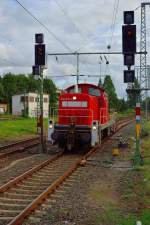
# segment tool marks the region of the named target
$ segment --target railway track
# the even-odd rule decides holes
[[[40,143],[39,141],[39,137],[33,137],[35,138],[26,139],[10,144],[4,146],[0,146],[0,159],[4,158],[15,153],[19,153],[27,150],[28,149],[38,145]]]
[[[67,154],[67,155],[62,152],[58,154],[52,159],[46,161],[37,166],[12,180],[0,187],[0,224],[5,225],[5,224],[12,225],[22,224],[25,218],[29,215],[51,195],[81,164],[83,164],[86,159],[98,149],[94,148],[84,155],[79,154],[77,155],[71,154]],[[119,131],[123,127],[132,121],[127,121],[125,125],[124,121],[121,128],[121,123],[116,130]],[[106,140],[110,140],[109,138]]]
[[[15,116],[9,116],[11,117],[7,116],[0,116],[0,121],[7,121],[20,119],[22,118]]]
[[[117,122],[117,130],[115,131],[118,131],[124,127],[125,126],[126,126],[131,123],[135,121],[135,118],[130,119],[126,118],[127,119],[123,119]]]
[[[39,138],[40,137],[34,137],[36,138],[32,138],[23,140],[10,144],[2,146],[0,146],[0,159],[2,159],[6,157],[14,154],[15,153],[20,153],[25,151],[30,148],[37,146],[40,143]],[[122,123],[124,123],[126,126],[127,121],[129,121],[129,124],[131,120],[129,119],[125,119],[121,121],[119,121],[117,122],[117,126],[120,127],[122,127]]]

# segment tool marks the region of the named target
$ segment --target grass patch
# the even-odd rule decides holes
[[[149,225],[150,223],[150,210],[146,209],[142,211],[141,216],[142,225]]]
[[[7,121],[0,121],[0,141],[1,143],[9,141],[9,142],[14,141],[18,139],[22,139],[24,138],[33,136],[37,134],[36,125],[36,119],[34,118],[19,118],[19,119]],[[44,122],[45,130],[47,126],[47,120],[45,120]]]
[[[108,207],[103,208],[103,212],[99,214],[96,215],[95,220],[95,224],[93,225],[100,225],[98,224],[107,225],[135,225],[137,221],[141,221],[143,225],[150,225],[150,122],[145,123],[144,131],[148,134],[143,136],[142,141],[141,149],[142,151],[142,155],[145,156],[144,161],[144,165],[139,167],[139,168],[128,171],[127,171],[121,179],[121,187],[120,185],[121,192],[120,190],[121,195],[120,208],[116,205]]]
[[[119,212],[112,210],[107,210],[109,211],[102,213],[104,214],[98,215],[96,216],[95,225],[103,224],[116,225],[135,225],[137,220],[136,216],[135,215],[131,215],[125,216],[123,217]],[[146,223],[145,225],[147,225]]]
[[[122,112],[118,112],[117,115],[117,116],[119,119],[128,117],[136,115],[135,114],[135,110],[133,109],[129,109],[127,110]]]

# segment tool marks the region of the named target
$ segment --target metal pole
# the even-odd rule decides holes
[[[140,143],[141,127],[141,114],[140,116],[141,112],[140,113],[141,109],[139,101],[139,97],[140,97],[138,93],[137,95],[137,96],[136,111],[135,109],[136,113],[136,145],[134,157],[134,166],[137,167],[141,165],[141,160],[140,147]]]
[[[140,46],[140,51],[145,52],[145,54],[141,54],[140,57],[140,88],[145,87],[143,88],[147,89],[147,68],[146,49],[146,6],[150,6],[150,2],[142,2],[141,5],[141,29]],[[146,121],[148,118],[148,111],[147,113],[148,106],[147,99],[148,95],[148,91],[146,89],[145,92],[145,113]]]
[[[26,117],[26,90],[24,90],[24,117]]]
[[[78,93],[78,89],[79,79],[79,54],[78,53],[76,54],[77,58],[77,69],[76,73],[77,71],[76,76],[76,91],[75,89],[76,93]]]
[[[100,82],[102,85],[101,74],[101,60],[99,64],[100,64]]]
[[[52,56],[67,55],[65,56],[70,55],[75,55],[76,57],[77,53],[79,55],[121,55],[124,53],[120,52],[77,52],[79,53],[75,52],[71,53],[66,52],[62,53],[59,52],[55,53],[47,53],[47,56]],[[139,52],[134,53],[136,54],[147,54],[147,52],[145,51],[141,51]],[[128,52],[128,54],[131,53],[133,52]]]
[[[40,116],[40,120],[41,134],[40,132],[41,140],[41,152],[44,152],[45,151],[44,138],[44,133],[43,118],[43,69],[41,65],[40,68],[40,79],[41,77],[40,81],[41,85],[40,86],[40,113],[41,111]]]
[[[79,84],[79,54],[77,54],[77,84]]]

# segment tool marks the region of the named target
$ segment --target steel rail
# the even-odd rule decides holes
[[[24,139],[10,144],[2,146],[0,146],[0,151],[8,148],[14,147],[18,145],[23,144],[29,141],[36,140],[40,139],[38,138],[40,137],[33,137],[35,138]]]
[[[40,205],[46,200],[47,196],[51,195],[64,181],[65,180],[77,169],[79,165],[81,165],[82,160],[86,159],[94,153],[97,149],[97,147],[93,148],[87,153],[85,155],[81,157],[72,165],[70,167],[62,176],[58,178],[45,190],[37,197],[21,212],[11,221],[10,221],[8,225],[20,225],[28,215],[32,212]],[[0,192],[3,193],[9,189],[10,188],[16,185],[20,182],[32,175],[33,173],[38,171],[42,168],[49,164],[49,163],[54,161],[60,157],[61,155],[62,157],[63,152],[60,153],[52,159],[46,161],[37,166],[9,182],[1,187],[0,188]],[[116,132],[117,132],[122,128],[132,122],[130,121],[125,124],[125,121],[122,126],[117,129]],[[106,141],[110,140],[109,139],[109,136],[108,138]]]
[[[33,137],[35,138],[25,139],[21,141],[16,142],[11,144],[5,145],[0,147],[0,159],[5,158],[8,156],[18,152],[19,154],[19,152],[23,152],[30,148],[37,146],[39,143],[40,145],[39,138],[40,137]],[[4,150],[7,150],[6,151],[6,152],[1,152]],[[29,143],[31,142],[36,142],[34,143]],[[8,150],[8,152],[7,149],[9,149],[10,149],[11,150]],[[16,149],[14,149],[15,148],[16,146]],[[13,149],[11,149],[9,148],[11,148]],[[24,146],[21,146],[22,145]]]
[[[73,165],[59,178],[54,182],[40,195],[28,206],[16,217],[7,225],[18,225],[22,223],[27,216],[37,208],[37,206],[38,206],[43,203],[43,202],[47,197],[48,196],[53,193],[56,189],[57,188],[62,184],[64,180],[68,178],[78,167],[79,166],[81,161],[82,161],[83,157],[80,159]]]
[[[31,144],[27,146],[19,147],[18,149],[7,151],[9,152],[0,153],[0,159],[4,158],[8,156],[18,152],[19,154],[19,152],[23,152],[30,148],[34,147],[38,145],[39,145],[40,142],[35,142],[37,143],[31,143]]]
[[[51,159],[49,159],[36,166],[24,173],[17,177],[5,184],[0,187],[0,193],[2,193],[6,191],[11,188],[13,188],[11,187],[22,181],[33,174],[33,173],[37,172],[41,169],[46,166],[50,163],[56,160],[63,155],[63,152],[62,152],[58,154]]]
[[[49,197],[64,181],[65,180],[81,165],[82,160],[86,159],[90,156],[95,152],[97,148],[93,148],[87,153],[75,162],[62,176],[55,181],[42,193],[34,200],[17,216],[7,225],[18,225],[22,223],[27,216],[37,208],[37,206],[38,206],[44,202],[48,195]]]
[[[117,132],[124,127],[131,123],[135,122],[135,119],[129,119],[131,120],[126,121],[128,122],[124,121],[123,122],[118,125],[120,126],[116,129],[116,133]]]

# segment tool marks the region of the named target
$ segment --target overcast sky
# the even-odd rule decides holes
[[[16,0],[0,0],[0,74],[3,74],[7,72],[20,73],[31,73],[31,68],[34,63],[34,37],[35,33],[44,33],[47,53],[64,52],[72,52],[77,51],[81,52],[94,51],[102,52],[107,50],[107,46],[111,45],[111,51],[121,51],[122,47],[122,40],[121,36],[123,20],[123,10],[133,10],[140,6],[141,2],[140,0],[119,0],[118,10],[114,9],[115,1],[117,4],[118,0],[41,0],[19,0],[19,2],[41,21],[49,30],[49,32],[39,24],[18,4]],[[48,76],[52,76],[52,79],[60,89],[75,82],[75,77],[66,77],[66,76],[58,78],[53,76],[75,74],[76,72],[76,60],[75,56],[61,56],[57,57],[58,61],[54,56],[48,56],[48,69],[44,72]],[[103,55],[102,70],[102,75],[110,74],[117,90],[118,97],[125,97],[125,90],[126,86],[123,82],[123,59],[122,55],[116,56],[118,55],[106,56],[109,60],[110,64],[106,66],[104,57]],[[79,70],[80,74],[95,75],[100,75],[99,62],[100,59],[98,55],[93,56],[81,56],[80,61]],[[139,50],[140,26],[140,8],[135,11],[135,22],[137,25],[137,37],[138,43],[137,50]],[[80,82],[92,82],[97,84],[99,78],[80,77]],[[150,26],[147,22],[147,51],[149,51]],[[150,15],[150,8],[147,8],[147,21],[149,21]],[[116,13],[116,19],[114,28],[112,30],[114,18],[114,10]],[[139,66],[139,55],[135,58]]]

